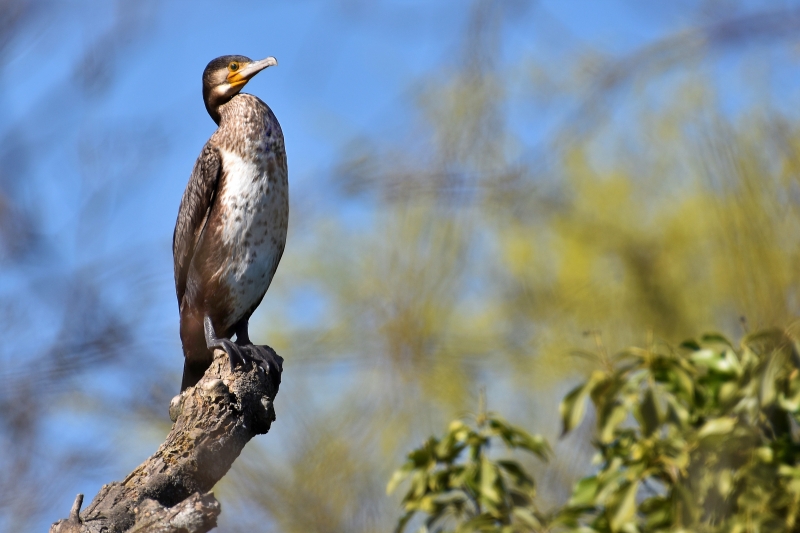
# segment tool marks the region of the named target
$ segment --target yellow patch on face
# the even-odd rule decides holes
[[[241,71],[245,65],[239,62],[233,61],[228,66],[228,72],[227,79],[231,86],[236,87],[244,84],[249,80],[241,75]]]

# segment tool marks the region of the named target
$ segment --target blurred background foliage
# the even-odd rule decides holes
[[[771,328],[746,335],[738,346],[720,334],[706,334],[676,346],[651,340],[646,347],[633,347],[612,355],[601,350],[584,354],[596,367],[588,379],[566,394],[560,406],[564,435],[579,426],[590,400],[597,416],[591,443],[595,449],[593,471],[577,482],[567,503],[542,511],[537,504],[535,480],[518,461],[493,452],[501,442],[508,451],[527,451],[547,460],[549,448],[542,436],[534,436],[481,409],[474,421],[453,420],[441,440],[433,437],[407,455],[407,462],[393,474],[386,491],[390,493],[405,483],[404,513],[395,530],[401,533],[409,523],[420,526],[418,532],[492,533],[555,532],[595,533],[680,531],[715,532],[797,532],[800,509],[800,470],[797,466],[798,443],[797,430],[800,417],[800,345],[796,324],[788,329]]]
[[[388,531],[400,513],[400,496],[385,497],[385,483],[406,452],[476,406],[483,387],[490,408],[555,444],[548,464],[519,459],[536,477],[541,511],[566,503],[575,482],[591,470],[590,425],[584,424],[559,441],[558,401],[596,367],[581,353],[608,353],[653,339],[674,343],[712,329],[733,337],[765,327],[789,325],[798,315],[800,162],[798,48],[800,3],[747,0],[615,1],[601,7],[584,1],[473,0],[441,3],[343,0],[336,2],[197,4],[202,21],[177,3],[124,2],[60,4],[43,0],[0,0],[0,235],[2,334],[0,353],[0,530],[40,530],[65,514],[76,492],[95,494],[103,482],[120,478],[149,455],[168,429],[167,404],[178,387],[181,362],[169,251],[172,223],[193,161],[212,129],[199,101],[199,75],[208,59],[223,53],[274,54],[282,66],[248,88],[271,104],[284,127],[293,182],[289,245],[275,281],[252,324],[254,340],[268,343],[287,359],[276,424],[271,434],[251,444],[216,490],[224,508],[219,531]],[[219,30],[228,8],[245,14],[254,40]],[[392,82],[392,91],[371,81],[376,71]],[[348,121],[361,106],[379,111]],[[322,139],[313,153],[309,130]]]

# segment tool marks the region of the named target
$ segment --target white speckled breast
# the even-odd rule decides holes
[[[260,301],[270,284],[285,246],[288,215],[288,186],[285,172],[274,160],[275,155],[268,151],[260,151],[255,161],[244,160],[236,152],[220,149],[224,173],[219,202],[222,214],[222,241],[226,250],[230,250],[230,260],[225,262],[220,277],[223,284],[229,288],[232,298],[231,318],[242,316]]]

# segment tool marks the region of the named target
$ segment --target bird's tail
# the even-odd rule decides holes
[[[187,388],[196,385],[203,376],[213,360],[213,355],[206,345],[202,319],[199,320],[187,313],[182,313],[180,332],[185,360],[181,388],[181,392]]]
[[[184,364],[183,374],[181,386],[181,392],[188,388],[197,384],[203,376],[210,365],[209,363],[200,364],[198,361],[191,360],[187,358]]]

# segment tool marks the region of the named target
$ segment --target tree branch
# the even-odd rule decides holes
[[[50,533],[121,533],[125,532],[202,533],[214,528],[221,508],[210,490],[225,475],[248,441],[256,435],[267,433],[275,416],[273,401],[280,385],[280,373],[266,375],[257,366],[231,371],[227,355],[222,350],[217,350],[212,364],[199,383],[175,398],[170,407],[170,416],[175,422],[171,431],[156,453],[139,466],[122,481],[105,485],[84,512],[80,513],[83,496],[78,494],[69,518],[60,520],[51,526]]]

